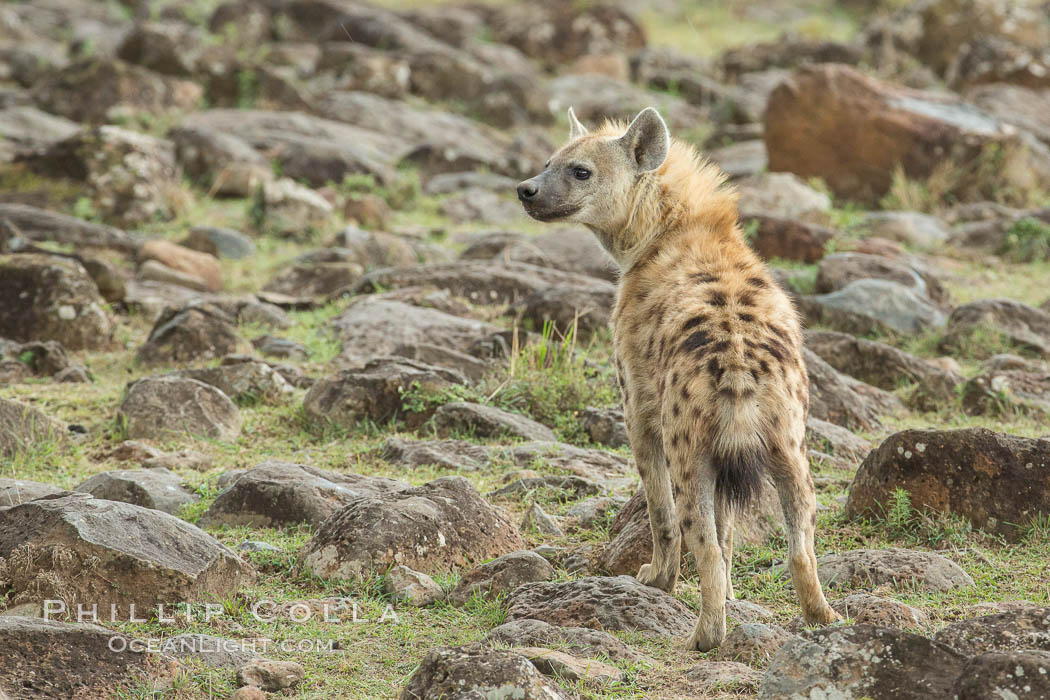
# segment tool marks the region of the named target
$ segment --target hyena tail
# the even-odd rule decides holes
[[[741,447],[735,449],[731,448],[727,451],[717,452],[713,455],[713,464],[715,471],[716,496],[719,500],[737,510],[747,507],[757,496],[761,488],[764,475],[764,468],[768,458],[768,452],[762,447]]]

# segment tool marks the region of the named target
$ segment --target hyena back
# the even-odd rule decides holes
[[[808,401],[808,376],[802,359],[800,326],[795,309],[744,240],[737,221],[736,197],[718,168],[701,160],[692,147],[672,140],[660,115],[651,108],[641,112],[629,126],[608,122],[592,134],[581,125],[570,108],[570,141],[550,159],[543,172],[518,186],[518,195],[530,216],[542,221],[572,221],[589,226],[622,270],[613,322],[616,363],[630,443],[645,489],[653,536],[653,560],[638,572],[639,581],[672,592],[678,577],[682,540],[694,555],[700,575],[703,611],[687,646],[705,651],[719,645],[725,635],[725,599],[733,597],[730,576],[734,511],[747,507],[767,474],[776,487],[786,521],[790,572],[807,622],[824,625],[838,618],[826,602],[817,577],[814,549],[815,499],[804,438]]]

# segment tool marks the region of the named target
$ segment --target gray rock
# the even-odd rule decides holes
[[[957,351],[966,349],[968,338],[977,331],[983,330],[1001,333],[1012,344],[1045,357],[1050,357],[1050,313],[1010,299],[987,299],[973,302],[960,306],[953,310],[948,320],[948,327],[940,345],[943,351]]]
[[[13,301],[0,308],[0,336],[23,342],[56,340],[69,350],[107,350],[113,347],[114,323],[95,283],[81,264],[69,258],[38,254],[0,255],[0,298]]]
[[[885,584],[898,585],[915,585],[931,591],[942,592],[974,585],[973,579],[958,565],[937,553],[893,548],[879,550],[861,549],[818,557],[818,577],[823,585],[832,588],[850,588],[871,587]]]
[[[47,498],[0,510],[0,557],[6,558],[4,577],[10,587],[10,603],[37,602],[47,599],[62,599],[71,607],[78,603],[97,604],[101,610],[115,604],[124,616],[133,602],[142,611],[159,602],[208,600],[234,594],[249,575],[243,563],[233,552],[200,529],[163,512],[134,505],[90,497],[84,493],[63,496]]]
[[[581,426],[595,443],[613,448],[627,446],[629,442],[622,408],[610,408],[602,409],[589,407],[581,411],[579,421]]]
[[[475,471],[490,463],[490,454],[487,448],[465,441],[457,440],[423,441],[407,440],[400,438],[390,438],[383,446],[380,454],[383,459],[393,464],[406,467],[410,469],[423,466],[436,466],[457,471]]]
[[[36,499],[57,494],[66,493],[65,489],[49,484],[32,481],[0,477],[0,509],[22,504]]]
[[[534,531],[542,535],[558,537],[564,534],[556,519],[544,511],[542,507],[537,503],[533,503],[526,512],[521,521],[520,529],[525,533]]]
[[[238,475],[234,481],[223,490],[200,519],[200,525],[209,527],[225,526],[276,527],[304,522],[316,527],[343,507],[362,497],[377,496],[409,488],[407,483],[381,477],[371,477],[328,471],[305,465],[276,461],[267,461]]]
[[[616,291],[613,283],[603,283],[598,280],[588,280],[586,284],[568,285],[556,285],[528,296],[516,307],[522,319],[539,331],[548,323],[554,324],[555,337],[569,337],[570,332],[582,340],[589,339],[592,335],[609,329]]]
[[[305,678],[306,672],[301,664],[290,661],[281,661],[255,658],[237,668],[236,678],[238,685],[245,685],[254,686],[269,692],[274,692],[294,687]]]
[[[849,619],[855,624],[868,624],[905,630],[915,630],[929,624],[930,620],[926,613],[919,609],[892,599],[861,592],[851,594],[845,598],[832,603],[833,609],[845,618]],[[800,617],[799,626],[802,622]]]
[[[405,414],[405,391],[414,390],[423,395],[431,395],[455,385],[465,384],[465,378],[457,372],[398,357],[380,357],[370,360],[361,370],[346,370],[317,381],[306,394],[303,403],[304,414],[308,421],[317,426],[335,425],[351,429],[366,419],[379,423]]]
[[[443,477],[422,486],[353,501],[322,524],[300,553],[299,564],[321,578],[355,578],[368,575],[373,568],[385,568],[400,563],[423,573],[447,573],[469,564],[524,549],[524,542],[517,530],[505,515],[485,501],[464,477]],[[376,522],[384,522],[383,528],[375,528]]]
[[[197,369],[180,370],[168,375],[196,380],[215,387],[235,401],[244,404],[275,402],[293,393],[293,387],[277,372],[264,362],[237,362],[216,367]]]
[[[837,330],[862,334],[877,330],[887,330],[909,335],[944,326],[948,317],[929,301],[908,288],[895,282],[877,279],[857,279],[838,291],[806,298],[801,308],[807,321],[812,324],[826,324]]]
[[[414,570],[402,565],[396,565],[389,570],[383,580],[383,590],[393,601],[406,603],[416,607],[424,607],[445,598],[445,594],[441,586],[428,575]]]
[[[512,697],[516,700],[568,700],[569,696],[555,683],[545,678],[527,658],[510,650],[496,650],[473,645],[462,647],[438,647],[428,652],[401,692],[399,700],[438,700],[454,698],[483,698]]]
[[[9,457],[21,452],[28,451],[50,443],[56,443],[60,446],[66,442],[67,430],[65,425],[49,417],[36,407],[16,400],[0,399],[0,454]]]
[[[749,665],[763,666],[769,663],[781,647],[796,636],[777,625],[760,623],[744,623],[732,629],[726,636],[715,655],[715,660],[732,661]]]
[[[577,657],[564,652],[540,647],[516,647],[512,650],[528,658],[539,671],[545,675],[566,681],[602,686],[622,682],[626,677],[624,672],[612,665],[593,659]]]
[[[813,223],[825,223],[828,210],[832,207],[829,196],[810,187],[801,179],[791,173],[777,172],[769,172],[738,180],[736,186],[740,194],[739,208],[742,216],[756,215],[787,219],[799,219]]]
[[[436,310],[387,299],[366,297],[357,301],[344,312],[330,322],[342,345],[339,361],[348,367],[361,367],[372,357],[392,354],[400,347],[427,344],[464,352],[477,340],[500,329],[484,322],[461,318]]]
[[[524,416],[507,412],[497,408],[469,402],[450,402],[438,408],[434,415],[434,425],[439,436],[446,437],[454,433],[466,433],[481,437],[493,437],[512,436],[532,440],[556,442],[557,438],[549,428]]]
[[[803,355],[810,383],[810,416],[838,425],[868,429],[880,425],[879,414],[895,412],[903,407],[895,396],[877,388],[863,383],[839,372],[810,349],[803,347]]]
[[[219,258],[240,259],[255,256],[256,246],[253,240],[239,231],[218,227],[198,227],[191,228],[187,239],[181,243],[186,247],[213,255]]]
[[[449,595],[449,600],[456,605],[464,605],[476,596],[484,597],[504,595],[514,590],[522,584],[550,580],[555,574],[554,568],[542,556],[531,551],[520,551],[503,555],[474,569],[463,574],[459,582]]]
[[[940,280],[918,261],[913,262],[903,259],[896,259],[878,255],[855,252],[843,252],[827,255],[820,261],[815,282],[817,293],[828,293],[844,289],[852,282],[865,279],[879,279],[894,282],[910,289],[918,296],[927,298],[940,307],[948,307],[950,302],[948,293]]]
[[[174,515],[178,514],[182,507],[199,501],[201,496],[186,489],[181,478],[163,467],[153,469],[125,470],[109,471],[94,475],[75,487],[76,491],[88,493],[97,498],[128,503],[157,510]]]
[[[92,694],[102,698],[116,687],[134,684],[141,675],[160,670],[150,666],[151,655],[133,652],[125,647],[130,640],[118,632],[90,623],[69,623],[32,617],[0,615],[0,688],[18,689],[17,698],[50,698]]]
[[[702,111],[679,97],[666,93],[651,92],[615,78],[601,75],[576,75],[568,74],[551,80],[546,86],[548,107],[553,115],[562,115],[571,105],[583,123],[595,125],[606,119],[630,120],[647,106],[656,106],[674,131],[690,128],[702,119]]]
[[[210,385],[191,379],[174,376],[146,377],[131,383],[118,410],[118,418],[130,439],[168,439],[186,434],[231,441],[239,435],[242,422],[237,406],[221,391]]]
[[[148,338],[136,355],[136,361],[148,366],[187,363],[218,358],[230,354],[249,354],[252,348],[239,334],[234,323],[234,319],[217,305],[208,303],[192,303],[182,308],[169,308],[158,317]]]
[[[618,271],[616,264],[598,241],[592,232],[580,226],[556,226],[544,234],[510,240],[508,246],[495,252],[494,260],[525,263],[576,273],[613,282],[617,281]],[[464,257],[480,257],[464,254]]]
[[[684,677],[696,691],[705,695],[718,692],[728,687],[753,689],[757,687],[762,678],[762,674],[749,666],[738,662],[730,661],[706,661],[686,671]]]
[[[866,213],[861,223],[871,236],[895,241],[924,250],[936,249],[948,241],[951,231],[941,219],[931,215],[910,211],[879,211]]]
[[[987,653],[968,660],[952,688],[952,697],[961,700],[982,700],[986,698],[1038,698],[1050,696],[1050,652],[1024,650],[1010,653],[995,652]]]
[[[939,630],[933,638],[967,656],[973,656],[994,651],[999,652],[1023,650],[1038,650],[1050,653],[1050,608],[1034,606],[955,622]]]
[[[806,441],[810,450],[830,455],[844,459],[858,465],[867,455],[873,447],[871,443],[848,430],[832,423],[815,418],[809,417],[806,422]]]
[[[860,698],[865,697],[917,700],[935,697],[952,697],[951,689],[965,658],[946,646],[907,632],[868,625],[857,625],[807,631],[785,644],[772,662],[762,681],[758,697],[764,700],[801,700],[816,697]]]
[[[531,583],[520,586],[508,596],[507,620],[535,619],[561,626],[594,626],[596,622],[602,629],[628,631],[665,637],[687,635],[693,630],[695,615],[676,599],[660,590],[643,585],[630,576],[590,577],[560,583]]]
[[[502,624],[492,630],[484,640],[514,646],[565,646],[573,655],[586,656],[604,656],[617,661],[640,661],[646,659],[645,655],[605,631],[590,628],[555,625],[537,619],[518,619]]]

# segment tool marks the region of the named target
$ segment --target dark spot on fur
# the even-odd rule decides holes
[[[753,367],[749,370],[751,375],[756,382],[760,380],[760,375],[757,369],[758,368]]]
[[[732,327],[731,323],[727,320],[723,320],[720,325],[722,330],[727,333],[732,333]]]
[[[738,303],[742,306],[754,306],[754,296],[752,292],[744,292],[739,295],[738,299]]]
[[[764,374],[768,374],[770,370],[767,360],[760,360],[759,365],[760,371]]]
[[[712,275],[705,273],[693,273],[688,277],[699,284],[705,284],[714,282],[718,281],[718,278]]]
[[[750,323],[754,321],[754,316],[749,313],[738,313],[739,320],[743,322]]]
[[[748,285],[757,288],[763,289],[770,287],[766,280],[758,277],[749,277],[746,281]]]
[[[681,393],[682,399],[687,401],[690,397],[690,393],[687,386],[684,382],[681,387]]]
[[[672,414],[677,418],[680,414],[680,406],[677,402],[673,404],[672,409]]]
[[[785,356],[782,346],[777,347],[780,344],[775,344],[771,342],[761,344],[761,348],[765,350],[776,359],[781,362],[784,362]]]
[[[721,291],[715,290],[710,293],[707,300],[710,305],[718,307],[722,307],[726,306],[727,302],[725,294]]]
[[[716,353],[723,352],[729,349],[731,345],[730,341],[727,340],[719,341],[719,342],[712,346],[712,351]]]
[[[690,530],[693,526],[694,522],[692,518],[686,517],[681,521],[681,527],[685,530]]]
[[[720,381],[724,371],[717,359],[713,357],[708,361],[707,368],[712,375],[716,384]]]
[[[707,317],[703,315],[697,315],[688,320],[682,327],[681,332],[684,333],[697,326],[703,323],[707,320]]]
[[[693,333],[684,341],[680,347],[680,352],[689,352],[698,350],[709,344],[711,340],[710,336],[704,331],[700,330]]]

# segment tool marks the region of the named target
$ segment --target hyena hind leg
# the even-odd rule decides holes
[[[788,549],[788,567],[807,624],[829,624],[841,618],[828,605],[818,578],[814,544],[816,516],[816,501],[807,457],[796,453],[792,455],[774,455],[775,463],[770,471],[776,485],[785,520]]]
[[[719,538],[716,520],[716,509],[715,478],[712,470],[701,468],[698,474],[684,477],[679,485],[680,489],[677,510],[685,544],[694,555],[699,574],[702,600],[701,613],[693,633],[686,643],[686,648],[690,650],[708,651],[722,644],[726,630],[725,607],[727,588],[727,569]]]
[[[723,499],[718,497],[716,507],[716,524],[719,545],[721,549],[726,573],[726,599],[731,601],[735,598],[732,579],[733,534],[734,520],[734,507]]]
[[[651,563],[642,566],[636,578],[645,585],[652,586],[670,593],[674,590],[679,574],[681,555],[681,535],[675,515],[675,507],[671,480],[661,439],[658,433],[648,430],[637,421],[629,421],[632,428],[629,435],[630,442],[635,461],[643,482],[653,541],[653,557]]]

